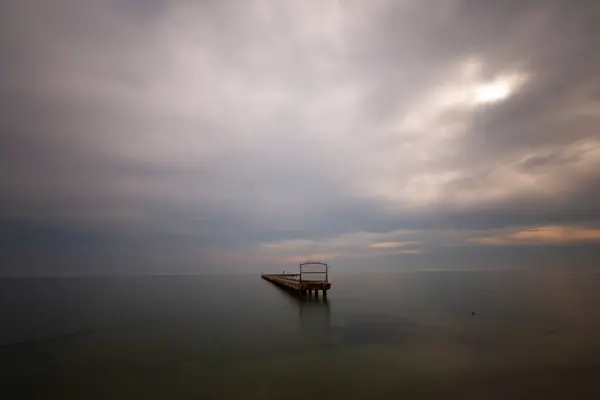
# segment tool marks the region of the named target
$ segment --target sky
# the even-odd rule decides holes
[[[408,264],[438,269],[450,255],[509,261],[506,255],[537,254],[551,260],[600,247],[600,227],[600,2],[579,0],[418,0],[186,1],[164,0],[3,0],[0,9],[0,275],[51,275],[58,274],[251,272],[291,266],[302,259],[322,259],[339,267],[389,268]]]

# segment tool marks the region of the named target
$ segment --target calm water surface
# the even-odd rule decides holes
[[[334,275],[328,301],[303,301],[254,276],[171,276],[70,278],[0,279],[0,387],[5,399],[213,399],[400,398],[452,398],[495,399],[514,398],[600,399],[600,273],[497,271],[432,271],[363,275]]]

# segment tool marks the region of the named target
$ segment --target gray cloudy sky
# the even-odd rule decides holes
[[[437,253],[486,250],[492,253],[600,244],[600,5],[597,1],[517,0],[388,0],[218,1],[118,0],[4,0],[0,5],[0,275],[108,272],[251,271],[268,266],[287,265],[305,257],[323,258],[339,264],[415,261]]]

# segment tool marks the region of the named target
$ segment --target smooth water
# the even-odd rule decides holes
[[[2,398],[77,399],[274,399],[338,398],[345,399],[403,398],[600,398],[600,274],[577,272],[475,271],[431,271],[332,276],[333,286],[327,301],[301,300],[256,276],[174,276],[0,279],[0,382]]]

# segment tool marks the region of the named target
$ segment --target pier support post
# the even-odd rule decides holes
[[[314,291],[315,295],[316,296],[314,297],[318,299],[319,295],[318,293],[320,292],[316,289]]]

